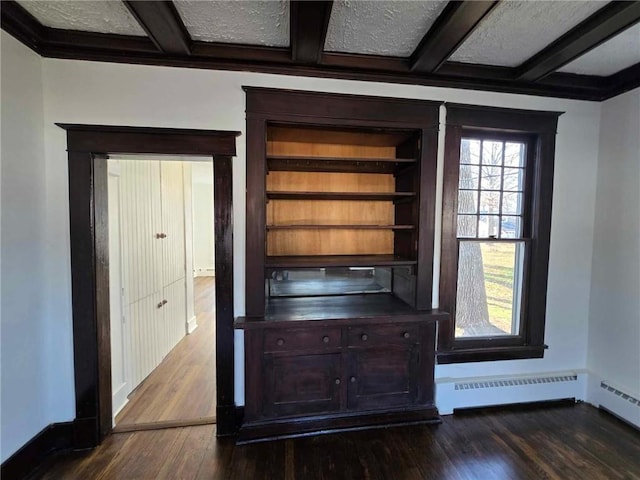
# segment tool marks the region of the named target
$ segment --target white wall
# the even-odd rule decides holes
[[[192,187],[193,209],[193,244],[194,268],[197,276],[213,275],[215,266],[214,257],[214,226],[213,193],[213,164],[211,160],[206,162],[192,162]]]
[[[49,412],[55,421],[71,420],[74,414],[69,255],[68,188],[64,131],[55,126],[55,122],[236,130],[245,131],[244,96],[241,86],[248,85],[370,95],[381,95],[518,108],[567,111],[560,119],[557,138],[554,210],[553,214],[546,341],[550,347],[544,359],[441,366],[437,368],[437,377],[467,377],[575,370],[585,369],[591,268],[600,106],[594,103],[514,95],[425,87],[235,72],[228,72],[43,59],[46,171],[47,258],[42,270],[48,281],[46,307],[56,313],[56,329],[48,333],[57,350],[46,356],[49,373],[45,382],[57,382]],[[236,315],[244,314],[245,210],[245,140],[241,136],[238,141],[238,156],[234,160],[234,302]],[[236,402],[242,404],[244,399],[242,334],[236,333]]]
[[[41,59],[29,49],[2,32],[1,45],[2,70],[1,77],[1,204],[1,277],[1,439],[0,456],[2,462],[27,441],[50,423],[60,418],[59,412],[49,409],[48,380],[56,375],[48,366],[52,345],[48,333],[53,317],[47,313],[45,296],[46,286],[43,264],[46,247],[45,200],[46,172],[43,130],[44,122]],[[63,317],[64,328],[57,336],[62,337],[69,335],[67,319]],[[74,391],[67,388],[64,394],[67,398]],[[67,358],[70,352],[66,350],[64,354]]]
[[[602,106],[592,273],[588,351],[588,368],[597,377],[597,381],[603,380],[627,394],[640,398],[640,128],[640,88],[604,102]]]

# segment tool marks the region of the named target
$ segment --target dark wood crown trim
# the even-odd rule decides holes
[[[607,92],[604,98],[605,100],[616,96],[639,87],[640,87],[640,62],[606,78]]]
[[[411,56],[410,63],[410,70],[431,73],[435,72],[453,53],[457,48],[475,29],[479,24],[493,9],[500,2],[496,1],[479,1],[450,1],[433,25],[425,35]]]
[[[582,22],[574,28],[517,68],[516,78],[521,81],[537,81],[604,42],[615,35],[640,21],[640,2],[634,1],[613,1]]]
[[[135,0],[137,1],[124,1],[125,5],[152,40],[159,50],[169,54],[184,55],[190,55],[191,38],[173,2],[164,0],[160,1]]]
[[[516,77],[516,69],[510,68],[445,61],[434,74],[410,70],[410,58],[328,52],[324,52],[319,64],[306,64],[295,63],[289,48],[226,44],[191,41],[191,55],[169,54],[161,52],[150,38],[63,30],[44,27],[22,7],[13,0],[2,0],[1,16],[3,29],[44,57],[120,63],[253,72],[314,77],[468,89],[595,101],[601,101],[640,86],[640,76],[636,68],[630,68],[609,77],[557,73],[553,73],[536,82],[519,81]]]
[[[328,26],[333,4],[332,0],[326,1],[322,0],[318,1],[304,1],[292,0],[290,4],[290,37],[292,61],[307,64],[316,64],[320,62],[322,55]]]
[[[40,50],[45,27],[38,22],[31,14],[16,2],[12,0],[4,0],[1,2],[0,15],[0,22],[1,28],[24,44],[38,53],[41,53]]]

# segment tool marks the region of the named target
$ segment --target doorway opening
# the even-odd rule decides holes
[[[175,156],[110,155],[107,160],[108,184],[110,321],[111,338],[112,403],[114,431],[119,432],[215,423],[216,419],[214,196],[213,162],[211,157]]]
[[[216,436],[234,435],[237,430],[239,412],[234,401],[233,267],[232,174],[232,159],[236,154],[236,139],[240,132],[142,127],[66,124],[56,124],[67,133],[73,332],[76,417],[73,422],[73,447],[77,449],[91,448],[100,444],[113,428],[111,346],[109,229],[108,202],[108,176],[107,160],[110,155],[196,155],[213,158],[215,253],[215,320]]]

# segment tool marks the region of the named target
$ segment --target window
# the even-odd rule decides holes
[[[440,329],[438,361],[444,363],[542,357],[544,350],[544,329],[550,229],[555,131],[559,114],[554,112],[534,112],[483,107],[448,105],[445,150],[445,180],[444,184],[441,289],[440,307],[451,314],[451,321]]]

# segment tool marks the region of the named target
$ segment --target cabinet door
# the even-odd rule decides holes
[[[161,361],[163,356],[160,340],[160,327],[163,318],[162,299],[160,291],[139,301],[130,304],[128,310],[128,319],[130,323],[131,338],[132,374],[131,391],[142,382]]]
[[[161,330],[161,342],[163,350],[163,357],[167,355],[186,334],[186,309],[185,282],[184,278],[163,287],[163,316]]]
[[[414,404],[417,398],[418,387],[418,344],[404,346],[398,345],[385,348],[377,348],[355,349],[349,352],[348,409],[380,409],[403,406]]]
[[[341,387],[342,379],[340,374],[341,354],[322,354],[320,355],[281,356],[266,356],[264,364],[264,396],[263,413],[266,417],[303,415],[337,411],[341,405]]]
[[[162,240],[163,254],[163,285],[165,286],[185,277],[185,266],[186,262],[185,249],[185,223],[184,212],[185,208],[184,193],[183,171],[182,162],[176,161],[161,161],[162,223],[163,233],[167,236]]]
[[[123,160],[119,162],[121,167],[120,182],[122,273],[125,303],[129,304],[137,302],[159,291],[162,286],[162,240],[158,235],[162,232],[160,182],[160,162],[143,160]]]

